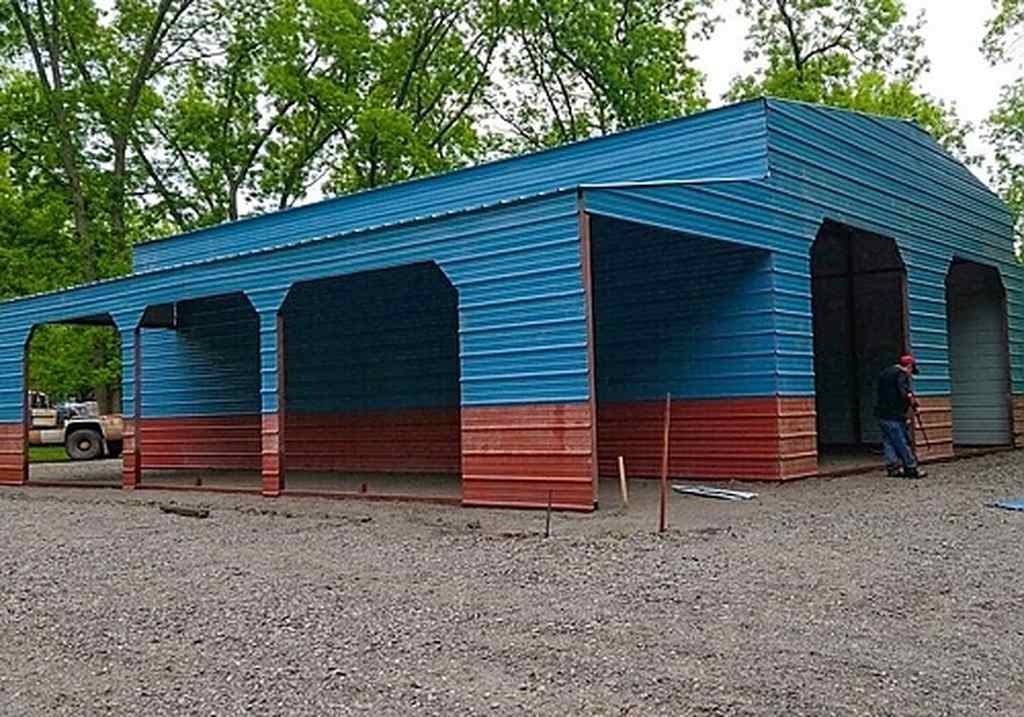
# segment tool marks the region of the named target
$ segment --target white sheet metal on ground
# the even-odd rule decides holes
[[[751,500],[757,497],[757,493],[725,489],[706,486],[693,486],[673,485],[672,489],[676,492],[687,495],[691,495],[732,501],[740,501]]]

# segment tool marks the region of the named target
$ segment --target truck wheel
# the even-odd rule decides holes
[[[109,441],[107,444],[107,457],[114,459],[121,457],[123,450],[123,441]]]
[[[73,431],[67,439],[65,446],[68,456],[73,460],[92,460],[99,457],[102,451],[102,439],[99,433],[91,429],[80,429]]]

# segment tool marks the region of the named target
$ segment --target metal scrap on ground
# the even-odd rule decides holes
[[[757,497],[757,493],[717,488],[706,486],[693,486],[673,485],[672,487],[675,492],[683,494],[733,501],[740,501],[751,500]]]
[[[1019,499],[1017,500],[1009,500],[997,502],[991,505],[993,507],[1007,510],[1024,512],[1024,499]]]

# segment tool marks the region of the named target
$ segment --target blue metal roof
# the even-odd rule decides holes
[[[768,169],[764,101],[755,100],[608,136],[596,138],[526,155],[494,161],[441,175],[417,179],[140,244],[133,250],[136,271],[292,243],[310,238],[335,235],[371,225],[388,225],[426,217],[434,217],[476,206],[492,205],[507,198],[536,196],[583,184],[629,180],[736,178],[762,178]]]

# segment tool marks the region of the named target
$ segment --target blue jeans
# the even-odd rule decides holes
[[[892,467],[901,465],[906,469],[914,469],[918,466],[910,445],[910,438],[905,420],[880,419],[879,424],[881,431],[886,464]]]

